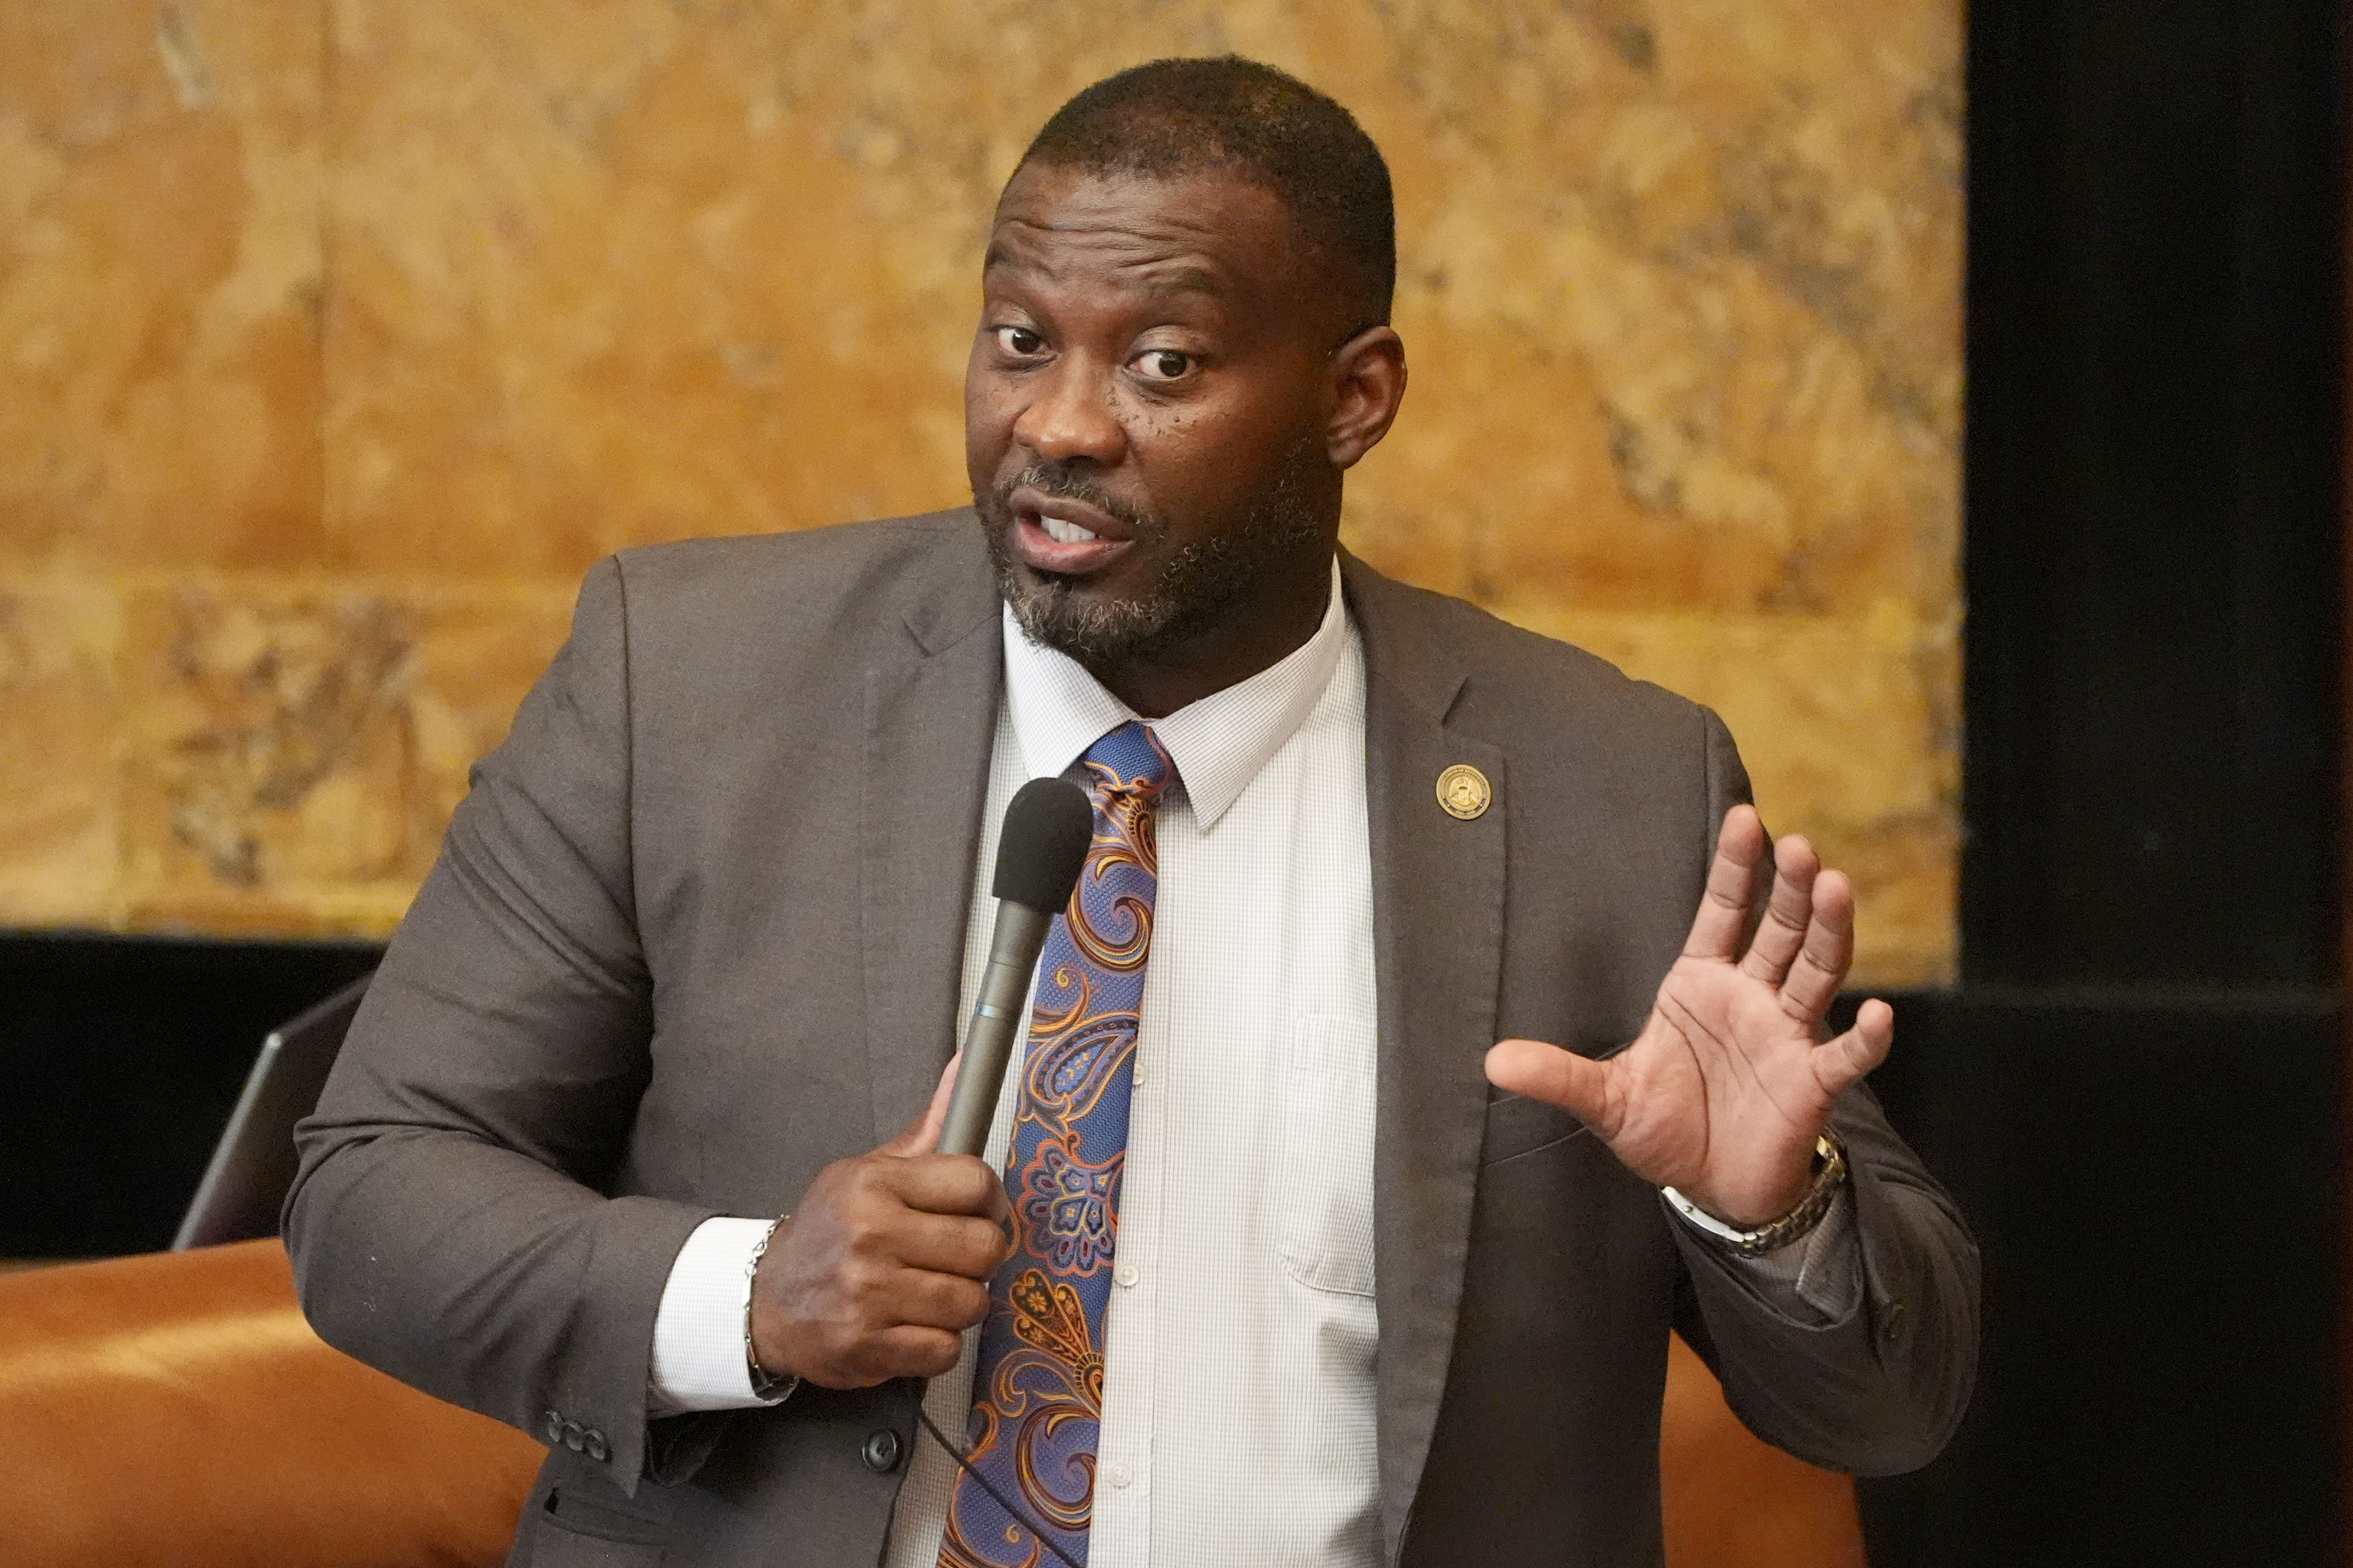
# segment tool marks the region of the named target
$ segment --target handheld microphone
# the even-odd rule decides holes
[[[1068,905],[1092,839],[1093,808],[1084,789],[1067,779],[1039,777],[1023,785],[1008,806],[1001,830],[992,889],[999,903],[988,960],[964,1041],[962,1059],[938,1146],[940,1153],[983,1154],[1022,1012],[1051,921]]]

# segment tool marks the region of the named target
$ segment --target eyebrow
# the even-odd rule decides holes
[[[1223,297],[1232,292],[1226,279],[1213,268],[1193,262],[1162,259],[1133,264],[1135,269],[1148,271],[1154,286],[1169,292],[1194,293]],[[1016,254],[999,241],[992,240],[984,256],[984,275],[1001,267],[1020,271],[1042,271],[1034,261]]]
[[[1192,263],[1170,262],[1147,264],[1155,284],[1171,291],[1201,293],[1222,296],[1229,292],[1224,279],[1212,269]]]

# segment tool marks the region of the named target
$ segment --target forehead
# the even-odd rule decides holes
[[[1311,267],[1304,237],[1281,199],[1257,183],[1212,172],[1157,177],[1032,165],[1018,172],[999,200],[984,266],[988,279],[1033,279],[1049,283],[1103,281],[1155,292],[1199,292],[1231,298],[1293,294]]]

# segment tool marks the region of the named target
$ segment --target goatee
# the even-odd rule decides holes
[[[1095,599],[1083,596],[1077,579],[1026,570],[1015,553],[1011,494],[1024,486],[1099,508],[1130,528],[1139,547],[1150,548],[1166,538],[1166,522],[1119,502],[1083,473],[1056,463],[1033,465],[974,501],[1001,594],[1027,638],[1093,668],[1116,668],[1182,646],[1219,623],[1254,584],[1301,552],[1322,542],[1326,527],[1314,511],[1305,480],[1306,442],[1282,464],[1275,484],[1229,530],[1169,552],[1151,589],[1134,598]]]

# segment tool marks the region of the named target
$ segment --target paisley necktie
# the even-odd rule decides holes
[[[1132,721],[1097,741],[1082,758],[1094,809],[1093,839],[1070,906],[1053,923],[1042,953],[1006,1178],[1015,1218],[1015,1251],[994,1277],[976,1366],[967,1471],[958,1476],[942,1542],[941,1568],[1028,1568],[1050,1556],[1033,1530],[1043,1530],[1071,1562],[1086,1562],[1103,1382],[1103,1331],[1116,1240],[1119,1189],[1127,1142],[1134,1060],[1157,882],[1154,805],[1175,774],[1169,756],[1145,725]]]

